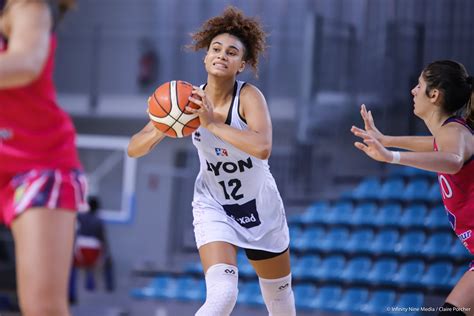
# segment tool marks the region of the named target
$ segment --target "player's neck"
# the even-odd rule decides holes
[[[213,102],[216,107],[225,106],[232,97],[234,88],[235,81],[227,79],[223,79],[211,77],[208,77],[208,81],[205,89],[208,96]]]
[[[432,135],[435,135],[436,133],[443,124],[450,116],[445,114],[440,111],[432,111],[424,120],[427,127],[430,131]]]

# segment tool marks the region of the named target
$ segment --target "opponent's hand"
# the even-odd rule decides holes
[[[383,162],[392,162],[393,158],[393,153],[385,148],[377,139],[367,132],[362,130],[356,130],[352,132],[357,136],[362,138],[364,142],[354,142],[355,147],[362,151],[370,157],[375,160]]]
[[[188,99],[200,108],[196,109],[188,106],[187,105],[186,110],[192,113],[195,113],[199,115],[200,122],[203,127],[207,128],[214,123],[213,106],[212,102],[206,97],[206,92],[197,86],[193,86],[192,95]]]
[[[375,125],[373,116],[371,111],[367,111],[365,104],[362,104],[361,107],[360,113],[362,118],[364,122],[364,128],[367,133],[383,144],[384,142],[385,135],[380,132],[376,127]],[[353,133],[356,131],[362,132],[363,130],[355,126],[353,126],[351,130]]]

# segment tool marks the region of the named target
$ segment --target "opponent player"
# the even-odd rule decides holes
[[[206,301],[196,314],[200,316],[219,315],[229,315],[233,309],[237,298],[238,270],[236,266],[236,256],[237,246],[244,249],[258,276],[263,297],[270,315],[295,316],[295,306],[291,283],[289,248],[289,237],[283,204],[267,162],[271,152],[272,142],[271,122],[265,98],[255,86],[236,80],[236,76],[244,70],[248,63],[257,72],[258,57],[265,47],[265,34],[260,24],[256,19],[244,16],[240,10],[230,7],[219,16],[207,20],[193,37],[194,42],[191,46],[194,50],[207,49],[204,61],[208,82],[200,88],[195,87],[191,100],[198,105],[199,109],[186,108],[200,116],[201,127],[193,133],[193,142],[198,151],[201,167],[195,183],[193,210],[195,236],[205,274],[207,293]],[[146,154],[165,136],[149,123],[144,129],[132,137],[129,147],[129,154],[135,158]]]
[[[472,213],[474,209],[474,116],[473,77],[468,75],[463,65],[454,61],[444,60],[431,63],[422,71],[417,86],[410,91],[414,97],[414,113],[423,120],[433,136],[403,137],[384,136],[375,126],[372,114],[362,104],[361,113],[365,126],[365,130],[353,126],[351,130],[355,135],[361,137],[364,143],[356,142],[355,146],[372,158],[379,161],[400,164],[437,172],[442,194],[442,198],[452,226],[457,235],[469,251],[474,255],[474,217]],[[439,315],[470,315],[474,310],[474,271],[474,260],[471,264],[470,271],[466,272],[449,295]],[[405,152],[389,151],[384,147],[394,147],[410,150]]]
[[[50,1],[34,0],[0,0],[0,222],[11,227],[15,244],[18,295],[22,315],[60,316],[69,315],[67,300],[67,287],[71,262],[76,210],[87,205],[84,200],[85,183],[75,146],[75,130],[69,117],[58,107],[52,78],[56,41],[54,26],[60,15],[73,5],[73,1],[67,0]]]

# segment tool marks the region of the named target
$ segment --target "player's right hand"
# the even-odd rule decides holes
[[[364,122],[364,127],[366,132],[378,141],[382,143],[383,144],[384,137],[385,135],[380,132],[376,127],[375,125],[373,116],[371,111],[367,111],[365,104],[361,104],[361,111],[360,109],[361,116]],[[357,127],[354,128],[358,129]]]

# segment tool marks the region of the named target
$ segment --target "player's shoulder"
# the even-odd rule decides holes
[[[468,125],[456,120],[454,120],[447,122],[441,126],[440,132],[441,131],[444,135],[456,136],[460,137],[473,135],[473,131],[472,130]]]
[[[265,99],[263,93],[254,85],[249,83],[245,83],[242,88],[240,92],[240,96],[241,100],[245,101],[248,100],[255,101],[255,99],[257,99],[265,101]]]

